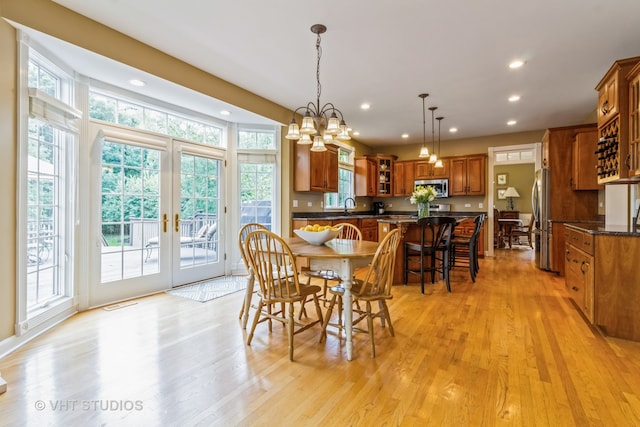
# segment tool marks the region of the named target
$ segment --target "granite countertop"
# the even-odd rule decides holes
[[[336,212],[300,212],[292,214],[292,220],[305,220],[312,219],[337,220],[359,218],[376,218],[382,222],[395,222],[400,221],[415,222],[417,218],[415,211],[388,211],[381,215],[375,214],[373,212],[363,211],[359,212],[358,211],[347,214]],[[437,211],[430,214],[436,216],[468,217],[472,217],[487,212],[465,211],[455,211],[443,212]]]
[[[633,225],[626,226],[620,225],[606,225],[599,223],[579,222],[581,223],[565,223],[565,227],[574,229],[578,231],[585,232],[589,234],[598,235],[626,236],[633,237],[640,237],[640,226],[633,227]]]

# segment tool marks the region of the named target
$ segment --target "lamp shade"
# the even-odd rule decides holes
[[[510,197],[519,198],[520,196],[517,190],[513,187],[508,187],[505,192],[504,195],[506,197]]]

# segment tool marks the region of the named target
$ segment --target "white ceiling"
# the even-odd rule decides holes
[[[322,85],[321,103],[331,102],[343,112],[348,125],[361,134],[357,139],[371,146],[422,142],[422,102],[417,94],[427,92],[426,106],[437,106],[436,115],[442,115],[442,140],[535,130],[584,122],[594,111],[597,99],[594,88],[615,59],[640,55],[640,0],[486,0],[482,1],[384,0],[328,0],[313,3],[290,0],[201,1],[115,0],[96,1],[76,0],[55,0],[58,3],[292,110],[316,99],[316,61],[315,38],[309,27],[320,22],[329,28],[322,38],[320,77]],[[122,86],[135,72],[126,68],[91,67],[92,59],[76,53],[65,58],[82,73]],[[180,102],[206,111],[220,108],[209,98],[173,88],[169,101],[175,102],[182,97],[197,98]],[[516,58],[527,61],[520,70],[509,70],[508,63]],[[254,120],[234,111],[232,121]],[[523,97],[516,104],[506,101],[514,93]],[[427,137],[429,141],[432,121],[427,110]],[[369,111],[359,109],[362,101],[372,104]],[[454,126],[460,130],[454,137],[445,131]],[[505,125],[510,118],[518,121],[514,127]],[[410,139],[400,139],[401,133],[410,133]]]

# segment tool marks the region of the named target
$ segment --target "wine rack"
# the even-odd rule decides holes
[[[597,156],[597,171],[598,183],[603,183],[620,178],[621,172],[620,168],[623,160],[622,157],[625,150],[621,150],[619,139],[619,118],[615,118],[606,126],[600,129],[600,138],[597,143],[595,153]]]

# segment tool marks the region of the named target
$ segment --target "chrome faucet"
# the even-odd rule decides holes
[[[347,214],[347,203],[350,199],[353,203],[353,207],[356,208],[356,206],[357,206],[355,201],[354,198],[349,197],[345,199],[344,206],[344,213]]]

